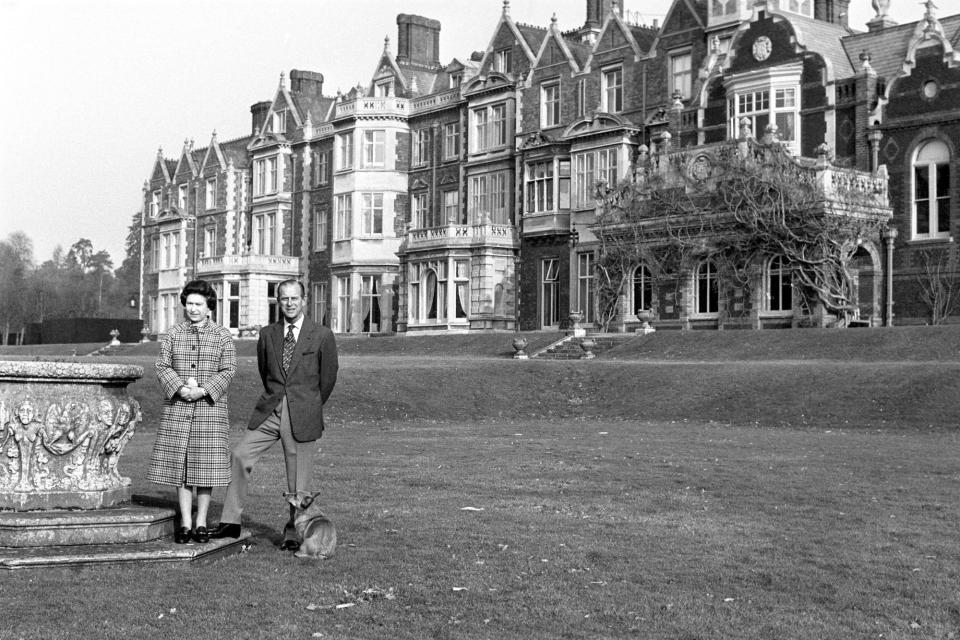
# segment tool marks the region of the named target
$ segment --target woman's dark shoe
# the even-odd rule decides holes
[[[176,544],[185,544],[189,542],[191,538],[191,530],[186,527],[181,527],[174,533],[174,540]]]
[[[205,543],[209,542],[210,538],[209,532],[205,526],[198,526],[195,530],[193,535],[194,539],[197,543]]]

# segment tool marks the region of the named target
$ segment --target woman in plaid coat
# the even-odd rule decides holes
[[[216,293],[206,281],[194,280],[186,285],[180,296],[187,320],[170,328],[162,340],[156,370],[165,401],[147,476],[151,482],[176,486],[180,511],[180,527],[175,533],[175,542],[183,544],[192,538],[201,543],[209,541],[206,519],[213,486],[228,486],[231,477],[227,388],[237,369],[235,349],[230,331],[207,318],[216,307]],[[192,497],[194,487],[197,493],[196,529],[192,525]]]

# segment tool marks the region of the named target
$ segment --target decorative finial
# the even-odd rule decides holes
[[[872,5],[876,13],[876,19],[884,18],[888,15],[890,0],[872,0]]]
[[[503,0],[503,10],[502,12],[504,16],[509,16],[510,14],[510,1],[508,0]]]
[[[555,27],[557,23],[557,16],[555,12],[552,14],[551,21],[551,26]]]
[[[862,66],[863,70],[870,70],[872,57],[868,49],[864,49],[859,56]]]
[[[217,136],[217,133],[215,129],[212,131],[211,138],[215,140]]]
[[[164,157],[163,156],[162,147],[161,145],[160,147],[158,147],[157,157],[160,158]]]
[[[281,90],[286,88],[285,81],[285,73],[282,71],[280,72],[279,87]]]
[[[390,39],[388,34],[384,39],[384,53],[389,55],[390,51]]]
[[[925,5],[926,10],[925,14],[925,18],[927,22],[931,22],[936,19],[935,10],[937,7],[932,0],[926,0]]]

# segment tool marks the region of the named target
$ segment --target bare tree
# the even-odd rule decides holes
[[[939,325],[956,312],[960,303],[960,273],[958,273],[958,262],[957,251],[950,249],[937,251],[929,250],[921,251],[918,256],[920,270],[917,274],[919,297],[929,310],[932,324]]]
[[[785,261],[802,296],[838,318],[838,325],[843,326],[855,308],[853,279],[847,263],[862,241],[877,238],[890,216],[883,193],[875,192],[872,182],[853,172],[840,173],[822,157],[818,162],[794,157],[777,142],[761,143],[749,139],[713,147],[641,158],[636,179],[609,189],[598,187],[601,206],[595,230],[601,242],[598,270],[599,318],[608,324],[616,314],[616,300],[623,294],[633,266],[644,260],[655,279],[679,282],[683,271],[704,258],[713,261],[727,286],[750,288],[763,261],[777,255]]]

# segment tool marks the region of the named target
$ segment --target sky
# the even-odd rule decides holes
[[[118,268],[124,259],[124,241],[132,215],[142,208],[142,189],[161,147],[166,158],[178,158],[185,139],[194,139],[196,147],[206,147],[214,130],[221,143],[250,133],[250,104],[273,99],[282,73],[296,69],[322,72],[326,96],[370,81],[387,37],[396,53],[396,15],[403,12],[440,20],[440,62],[487,48],[503,9],[503,0],[270,0],[0,0],[0,77],[6,98],[0,99],[0,121],[7,123],[0,144],[0,239],[21,230],[33,239],[35,261],[47,261],[58,244],[66,250],[81,237],[91,239],[95,251],[107,250]],[[562,31],[583,25],[586,0],[510,0],[510,15],[518,22],[546,26],[554,13]],[[645,22],[662,21],[671,0],[624,0],[624,8]],[[901,24],[920,19],[924,11],[918,0],[891,0],[890,16]],[[869,0],[851,0],[850,25],[860,30],[875,15]],[[960,13],[960,0],[937,0],[940,17]]]

